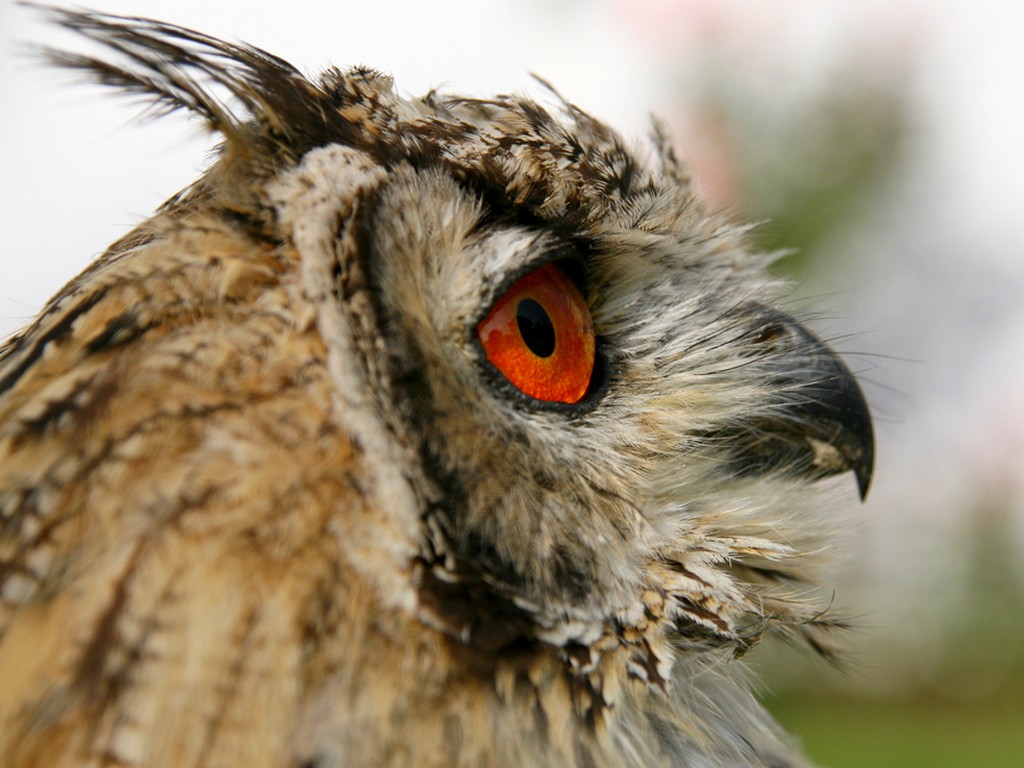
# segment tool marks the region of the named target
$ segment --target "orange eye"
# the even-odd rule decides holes
[[[490,362],[520,391],[538,400],[573,404],[579,402],[588,390],[595,362],[595,340],[592,320],[580,290],[555,264],[546,264],[519,279],[501,296],[485,319],[477,326],[477,335]]]

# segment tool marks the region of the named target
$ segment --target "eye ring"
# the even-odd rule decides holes
[[[546,403],[575,404],[584,399],[590,389],[595,368],[596,344],[592,318],[580,289],[556,263],[546,263],[515,281],[497,300],[488,314],[477,326],[476,335],[488,360],[512,386],[527,396]]]

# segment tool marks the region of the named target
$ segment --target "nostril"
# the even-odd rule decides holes
[[[769,324],[761,329],[754,338],[755,343],[762,344],[775,342],[781,339],[787,333],[785,327],[779,324]]]

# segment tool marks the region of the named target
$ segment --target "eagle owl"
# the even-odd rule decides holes
[[[29,326],[0,347],[0,762],[5,766],[204,766],[322,768],[349,766],[796,766],[804,763],[750,693],[739,658],[765,635],[780,635],[832,654],[830,595],[818,586],[820,560],[835,526],[816,480],[852,471],[863,496],[873,468],[873,437],[867,405],[849,370],[829,348],[776,306],[784,292],[737,227],[704,209],[661,130],[642,151],[552,92],[550,107],[522,97],[399,96],[388,77],[370,69],[327,70],[314,81],[265,51],[150,20],[51,10],[53,19],[105,48],[97,57],[50,50],[51,59],[151,102],[157,112],[183,109],[200,118],[223,142],[208,170],[68,283]]]

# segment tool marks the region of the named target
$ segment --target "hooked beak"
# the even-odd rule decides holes
[[[766,367],[770,404],[748,428],[725,435],[732,447],[736,470],[741,474],[760,474],[777,471],[814,480],[849,471],[854,473],[861,499],[865,498],[870,485],[874,462],[874,437],[869,407],[854,376],[837,354],[791,317],[774,309],[757,305],[750,334],[756,356]]]

